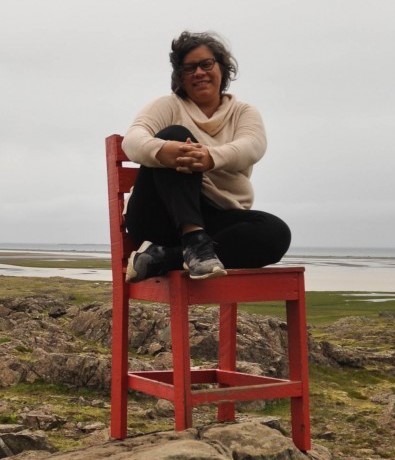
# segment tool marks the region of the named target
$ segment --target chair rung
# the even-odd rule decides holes
[[[283,383],[267,384],[243,386],[235,386],[224,388],[217,388],[192,391],[192,406],[217,402],[244,401],[262,399],[271,399],[278,398],[297,397],[302,395],[302,385],[300,381],[290,381]]]
[[[234,401],[242,401],[258,399],[267,399],[293,397],[301,396],[302,392],[302,385],[300,381],[295,381],[221,370],[217,369],[200,369],[191,371],[191,384],[199,384],[216,383],[222,385],[226,385],[226,387],[197,390],[191,391],[193,406],[215,402]],[[173,370],[165,371],[150,371],[128,372],[128,379],[129,388],[149,394],[163,399],[174,400]]]
[[[155,380],[130,373],[128,375],[128,388],[148,394],[159,398],[174,401],[174,385]]]

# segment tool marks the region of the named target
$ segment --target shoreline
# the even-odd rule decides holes
[[[285,256],[279,263],[273,266],[281,267],[304,266],[306,270],[305,275],[306,291],[379,292],[395,293],[395,258],[391,257],[356,256],[356,257],[294,255],[290,254]],[[92,262],[94,264],[101,260],[109,261],[111,257],[110,253],[66,251],[21,250],[0,249],[0,276],[37,277],[60,277],[90,281],[112,281],[111,270],[100,268],[94,266],[84,267],[84,263]],[[69,262],[75,260],[84,262],[80,268],[70,268],[62,267],[62,262]],[[28,266],[29,260],[42,263],[40,267]],[[45,262],[59,265],[53,268],[45,267]]]

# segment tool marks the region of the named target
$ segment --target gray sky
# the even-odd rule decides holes
[[[0,5],[0,242],[105,243],[109,241],[104,138],[113,133],[124,133],[139,109],[154,98],[170,93],[170,67],[168,56],[171,40],[185,29],[193,31],[213,30],[225,37],[239,63],[239,79],[232,83],[229,92],[260,109],[268,134],[269,149],[252,174],[256,195],[254,207],[275,213],[287,221],[293,232],[293,246],[395,246],[395,197],[393,179],[395,168],[395,2],[391,0],[202,0],[195,2],[184,0],[155,1],[151,0],[1,0]]]

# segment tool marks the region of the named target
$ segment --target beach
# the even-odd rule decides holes
[[[288,255],[284,257],[282,261],[274,266],[305,266],[305,282],[307,291],[349,291],[372,292],[395,292],[395,257],[353,256]],[[107,268],[88,267],[90,261],[94,266],[99,260],[110,261],[110,254],[106,252],[82,251],[20,250],[0,249],[0,276],[49,277],[62,277],[74,279],[94,281],[112,281],[111,270]],[[82,266],[81,268],[67,268],[61,265],[71,261],[79,261]],[[35,261],[41,261],[42,265],[56,263],[58,267],[30,266]]]

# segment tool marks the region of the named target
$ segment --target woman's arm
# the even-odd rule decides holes
[[[131,161],[150,167],[159,167],[164,166],[156,156],[161,149],[169,148],[173,142],[163,140],[154,137],[159,131],[172,124],[173,114],[173,106],[171,102],[171,97],[166,96],[156,100],[149,104],[140,111],[132,125],[130,126],[125,135],[122,144],[122,149]]]
[[[244,170],[248,168],[260,160],[265,153],[267,145],[265,129],[259,112],[252,106],[245,104],[238,119],[234,135],[233,140],[221,146],[216,147],[207,146],[214,163],[214,170],[220,169],[232,172]]]

